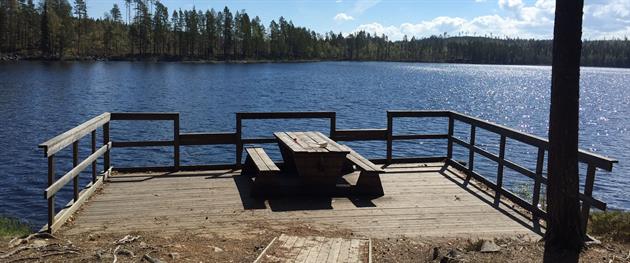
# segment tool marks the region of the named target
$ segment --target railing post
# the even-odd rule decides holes
[[[333,113],[330,119],[330,138],[332,138],[334,139],[336,135],[336,112],[333,112]]]
[[[103,125],[103,145],[107,145],[110,141],[110,122],[108,122]],[[104,159],[104,172],[108,171],[110,167],[110,149],[108,149],[105,153],[103,157]]]
[[[387,147],[386,152],[387,150],[386,156],[387,164],[391,164],[393,156],[392,158],[393,152],[392,154],[393,148],[393,118],[392,113],[388,111],[387,114]]]
[[[74,202],[78,201],[79,193],[79,175],[78,175],[73,178],[73,194]],[[74,143],[73,141],[73,148],[72,152],[73,152],[72,156],[73,162],[73,168],[77,166],[79,162],[78,159],[78,155],[79,141],[75,141]]]
[[[243,146],[242,139],[242,121],[240,113],[236,113],[236,166],[238,170],[241,166]]]
[[[180,127],[179,114],[177,114],[176,118],[173,119],[174,125],[173,133],[174,147],[174,170],[177,171],[180,169],[180,135],[179,137],[180,131]]]
[[[582,208],[581,212],[582,222],[582,232],[586,237],[587,231],[588,221],[590,212],[591,204],[591,200],[595,177],[596,168],[593,164],[588,164],[586,178],[585,177],[584,195],[586,198],[582,202]]]
[[[472,174],[474,167],[474,154],[475,154],[474,150],[475,146],[476,130],[476,126],[475,126],[471,123],[470,135],[469,150],[469,154],[468,171]]]
[[[505,135],[501,135],[500,140],[499,150],[499,154],[497,170],[497,179],[496,183],[497,185],[497,189],[501,189],[503,184],[504,162],[505,157],[506,137]],[[498,201],[501,195],[501,191],[496,191],[496,200]]]
[[[532,195],[532,209],[535,211],[531,211],[533,216],[532,219],[535,227],[538,228],[540,223],[539,222],[540,218],[536,215],[538,214],[537,210],[539,210],[538,205],[539,204],[541,187],[543,167],[545,155],[545,150],[541,147],[539,147],[537,156],[537,160],[535,176],[534,187]]]
[[[91,132],[91,154],[94,154],[96,151],[96,130],[95,130]],[[93,185],[96,181],[97,177],[97,162],[95,159],[93,163],[92,161],[92,181]]]
[[[450,160],[452,159],[453,151],[453,142],[454,124],[454,120],[452,116],[450,114],[449,116],[448,129],[448,133],[447,152],[447,159]]]
[[[47,200],[48,204],[48,230],[51,234],[52,232],[52,227],[54,223],[55,215],[55,195],[53,195]],[[54,183],[55,177],[54,155],[52,155],[48,157],[48,187],[49,187]]]

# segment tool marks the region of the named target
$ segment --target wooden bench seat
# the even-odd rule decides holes
[[[240,175],[255,176],[253,187],[250,195],[257,196],[262,194],[260,193],[266,192],[266,188],[270,187],[273,183],[273,177],[281,171],[262,148],[253,148],[246,148],[247,157]]]
[[[384,195],[382,184],[380,178],[380,173],[383,173],[384,171],[381,167],[375,164],[348,147],[344,146],[350,150],[350,153],[345,156],[347,161],[344,170],[346,172],[354,172],[354,165],[360,172],[360,174],[355,187],[357,193],[371,195],[380,196]]]

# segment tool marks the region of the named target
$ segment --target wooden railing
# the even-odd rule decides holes
[[[49,140],[39,145],[39,147],[44,149],[44,153],[48,161],[48,180],[47,187],[44,192],[44,196],[47,200],[48,204],[48,225],[45,227],[48,231],[53,232],[60,228],[63,224],[80,206],[97,189],[102,185],[104,181],[111,173],[110,158],[110,151],[112,144],[109,140],[109,122],[111,117],[111,113],[104,113],[72,129]],[[73,168],[58,179],[55,178],[55,154],[62,150],[72,144],[72,150]],[[57,215],[55,209],[55,196],[58,191],[71,181],[73,182],[73,200]],[[79,151],[79,141],[88,134],[91,134],[91,155],[79,163],[78,153]],[[92,181],[79,193],[79,174],[89,166],[92,168]],[[96,130],[102,127],[103,133],[103,145],[97,149],[96,140]],[[103,171],[99,176],[97,173],[97,161],[101,156],[104,160]]]
[[[466,174],[468,179],[472,177],[486,185],[495,192],[497,201],[501,195],[532,213],[535,222],[546,219],[546,212],[538,207],[541,188],[548,181],[543,175],[543,165],[548,145],[547,140],[486,121],[452,111],[387,111],[387,127],[383,129],[336,129],[336,112],[246,112],[236,113],[236,132],[188,133],[180,133],[179,113],[105,113],[40,145],[44,150],[49,162],[49,186],[45,192],[49,208],[49,231],[55,231],[80,204],[94,189],[99,187],[111,172],[110,148],[145,147],[173,147],[173,165],[153,167],[116,167],[116,171],[124,172],[193,170],[210,169],[238,169],[242,165],[243,145],[277,143],[273,137],[243,138],[243,122],[250,120],[320,119],[329,121],[329,136],[336,141],[386,141],[386,158],[371,160],[378,163],[422,162],[443,161]],[[173,121],[173,139],[164,141],[130,141],[110,142],[109,121]],[[233,145],[235,149],[235,163],[180,166],[180,149],[182,145],[186,146],[201,145]],[[607,204],[592,197],[596,169],[611,171],[615,160],[581,150],[579,151],[579,161],[587,165],[587,170],[584,191],[579,195],[582,202],[582,216],[587,219],[591,206],[605,211]],[[394,157],[393,142],[407,140],[444,140],[446,145],[446,156]],[[427,134],[394,134],[394,121],[399,118],[439,118],[447,121],[447,133]],[[533,171],[505,158],[507,140],[515,140],[537,148],[537,166]],[[504,171],[506,167],[534,180],[531,201],[525,200],[504,187],[503,180]],[[74,158],[73,169],[55,182],[54,175],[54,154],[73,143]],[[74,198],[70,205],[56,216],[54,211],[54,194],[71,180],[74,182]],[[475,144],[477,129],[481,129],[500,135],[498,156]],[[488,179],[486,174],[480,174],[475,165],[475,156],[482,156],[497,163],[496,183]],[[76,156],[78,141],[88,133],[92,134],[92,154],[79,164]],[[78,193],[78,173],[91,164],[93,179],[83,195]],[[453,134],[455,121],[470,125],[470,141],[464,141]],[[453,145],[457,144],[469,150],[467,162],[453,160]],[[103,147],[96,149],[96,129],[103,126]],[[104,171],[100,178],[96,174],[96,158],[104,157]]]

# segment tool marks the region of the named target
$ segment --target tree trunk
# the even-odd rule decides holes
[[[548,185],[547,189],[548,211],[548,224],[545,240],[544,262],[578,262],[580,252],[584,244],[585,233],[582,233],[580,213],[579,190],[578,159],[579,105],[579,70],[581,51],[581,40],[583,5],[583,0],[556,0],[553,51],[551,99],[549,131]]]

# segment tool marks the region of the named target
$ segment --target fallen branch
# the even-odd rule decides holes
[[[17,248],[4,254],[5,255],[0,255],[0,259],[4,259],[16,254],[22,251],[34,248],[33,246],[21,246]]]
[[[39,233],[34,233],[24,237],[20,238],[14,238],[10,241],[9,242],[9,247],[11,248],[20,245],[28,243],[31,239],[35,238],[46,239],[57,239],[55,236],[49,233],[45,232],[37,232]]]
[[[61,251],[57,252],[54,252],[46,254],[36,257],[29,257],[16,259],[6,262],[9,263],[22,261],[33,260],[41,260],[46,257],[55,256],[57,255],[74,254],[76,255],[81,254],[75,251]]]
[[[143,256],[143,259],[149,262],[150,263],[161,263],[163,262],[158,259],[154,258],[149,255],[149,254],[154,251],[152,251],[147,253]]]
[[[141,237],[140,236],[136,236],[126,235],[126,236],[119,240],[114,243],[117,245],[119,245],[129,243],[137,240]]]
[[[113,254],[113,262],[111,263],[116,263],[117,261],[117,253],[120,248],[120,245],[119,245],[114,249]]]

